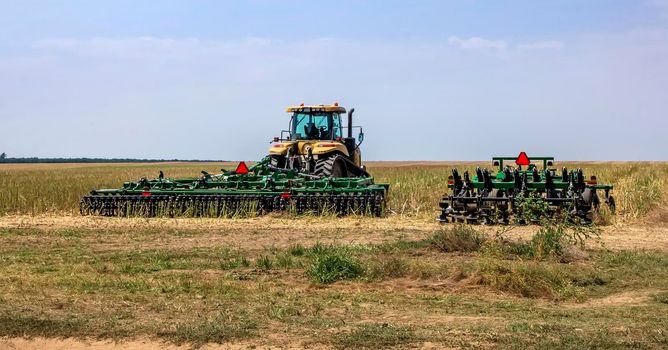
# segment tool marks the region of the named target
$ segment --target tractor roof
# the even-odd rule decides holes
[[[338,106],[338,104],[332,105],[303,105],[298,106],[289,106],[286,111],[290,113],[297,112],[325,112],[346,113],[346,108]]]

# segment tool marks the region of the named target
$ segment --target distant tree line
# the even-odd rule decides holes
[[[144,159],[122,158],[49,158],[29,157],[13,158],[7,157],[6,153],[0,153],[0,163],[144,163],[167,162],[221,162],[224,160],[193,160],[171,159]]]

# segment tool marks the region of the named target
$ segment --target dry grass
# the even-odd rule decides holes
[[[78,213],[79,200],[84,195],[97,188],[120,188],[125,181],[135,181],[142,177],[153,178],[157,177],[160,170],[164,170],[167,176],[174,177],[196,177],[200,175],[200,171],[204,170],[214,173],[219,172],[222,167],[231,168],[231,163],[161,163],[159,164],[55,164],[51,165],[37,164],[16,165],[12,164],[0,164],[0,214],[14,213],[33,214],[51,213],[70,214]]]
[[[376,229],[375,234],[386,239],[372,244],[350,244],[345,236],[330,244],[235,245],[223,240],[189,241],[200,237],[232,236],[240,242],[254,242],[255,236],[278,235],[272,228],[256,227],[218,234],[196,229],[151,229],[147,226],[140,230],[117,229],[33,228],[0,229],[0,336],[21,337],[62,337],[116,339],[148,338],[181,344],[248,342],[262,346],[270,345],[351,348],[382,346],[409,347],[429,343],[442,347],[474,347],[481,342],[501,348],[554,347],[560,338],[571,342],[570,349],[587,347],[622,348],[632,343],[645,348],[661,348],[668,340],[660,330],[667,321],[665,294],[668,289],[668,259],[666,253],[651,251],[620,251],[590,250],[587,255],[568,265],[555,260],[524,260],[519,256],[499,256],[482,251],[445,253],[432,245],[432,236],[407,240],[393,235],[393,228]],[[350,262],[354,262],[355,274],[338,274],[336,279],[319,279],[319,264],[325,264],[325,272],[350,271]],[[611,298],[630,291],[646,291],[648,297],[610,303]],[[320,227],[319,237],[338,237],[337,226]],[[294,227],[289,234],[304,236],[297,231],[310,229]],[[603,335],[602,329],[614,330]],[[336,256],[332,261],[321,258]]]
[[[165,163],[161,164],[67,165],[62,164],[46,165],[0,165],[0,214],[29,214],[34,215],[47,213],[64,214],[77,214],[81,196],[96,188],[119,188],[124,181],[133,181],[143,177],[156,177],[161,169],[170,177],[197,177],[202,169],[215,174],[222,167],[230,169],[234,164],[212,163]],[[476,166],[490,166],[490,163],[476,162],[371,162],[368,167],[378,182],[386,182],[391,184],[388,207],[390,215],[429,218],[436,216],[439,201],[447,189],[446,182],[452,168],[474,170]],[[593,162],[573,163],[569,162],[561,164],[571,168],[583,168],[586,175],[596,174],[600,183],[612,183],[615,187],[614,193],[620,214],[614,218],[623,221],[634,220],[641,217],[660,205],[665,199],[668,174],[668,162],[621,162],[609,163]],[[605,208],[601,213],[604,221],[613,220]]]

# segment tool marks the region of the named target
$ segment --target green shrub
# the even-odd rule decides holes
[[[361,264],[353,257],[343,251],[329,250],[325,250],[324,252],[314,255],[312,264],[308,270],[308,274],[313,281],[320,283],[331,283],[339,280],[356,278],[362,275],[364,270]]]
[[[563,241],[565,232],[562,226],[558,226],[554,227],[550,226],[541,227],[536,234],[532,237],[531,244],[531,255],[540,259],[549,256],[562,256],[564,251],[562,241]]]
[[[296,244],[291,246],[288,248],[288,253],[293,256],[302,256],[306,254],[306,248],[305,248],[300,244]]]
[[[273,260],[268,256],[261,256],[256,262],[256,267],[262,270],[270,270],[273,266]]]
[[[276,266],[282,268],[288,269],[292,268],[296,265],[292,255],[288,253],[283,253],[285,254],[278,255],[276,258]]]
[[[514,200],[514,208],[515,214],[520,221],[526,223],[537,223],[545,216],[551,216],[550,213],[551,209],[548,203],[545,201],[537,194],[530,193],[525,197],[522,193]]]
[[[586,241],[599,235],[599,229],[593,225],[574,225],[565,221],[558,221],[553,220],[549,221],[544,221],[538,231],[533,237],[531,243],[531,255],[536,258],[541,259],[548,257],[556,257],[563,258],[565,254],[565,246],[570,245],[583,247]]]
[[[317,255],[324,254],[337,250],[338,249],[330,245],[326,245],[319,242],[318,242],[310,248],[308,252],[309,253],[313,255]]]
[[[435,233],[432,238],[431,241],[432,246],[443,252],[471,252],[478,251],[485,241],[485,237],[470,226],[468,225],[455,225],[440,230]]]
[[[224,270],[234,269],[244,267],[249,267],[250,265],[250,261],[244,256],[237,256],[230,259],[227,259],[220,262],[220,268]]]

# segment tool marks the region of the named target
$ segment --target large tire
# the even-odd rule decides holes
[[[336,155],[317,161],[315,167],[314,174],[323,177],[333,178],[344,177],[348,177],[348,173],[345,162],[342,157],[343,156]]]

